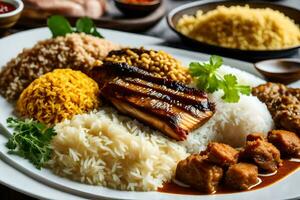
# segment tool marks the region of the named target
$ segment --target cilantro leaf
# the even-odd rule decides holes
[[[236,86],[240,93],[248,96],[251,94],[251,88],[252,87],[243,85],[240,85]]]
[[[49,128],[43,124],[37,122],[32,120],[20,120],[12,118],[8,118],[7,121],[9,127],[14,129],[13,135],[9,139],[6,146],[9,150],[9,153],[17,155],[29,160],[32,163],[39,169],[50,159],[52,151],[50,144],[52,137],[56,134],[53,128]]]
[[[212,74],[211,76],[200,76],[196,79],[196,83],[198,88],[206,91],[212,93],[218,90],[219,84],[219,82],[216,76]]]
[[[47,21],[47,24],[51,32],[52,32],[53,38],[59,36],[65,36],[66,34],[74,32],[70,24],[67,19],[62,16],[58,15],[53,15],[55,16],[51,16]]]
[[[76,22],[76,28],[77,32],[84,32],[84,33],[92,35],[98,37],[103,38],[103,36],[98,32],[96,27],[95,27],[94,23],[91,19],[87,17],[85,17],[78,19]]]
[[[219,85],[219,81],[216,75],[215,74],[211,74],[213,75],[209,76],[207,80],[208,80],[209,84],[209,85],[206,90],[208,91],[206,92],[212,93],[218,90]]]
[[[223,88],[224,94],[222,97],[223,100],[230,103],[234,103],[239,101],[240,97],[239,93],[245,94],[246,95],[250,95],[251,89],[249,86],[246,86],[238,85],[237,79],[234,75],[230,74],[226,74],[228,75],[224,75],[224,80],[221,85],[222,90]]]
[[[215,69],[216,69],[220,68],[223,63],[223,61],[222,57],[216,55],[212,55],[210,58],[209,62],[211,66]]]
[[[205,75],[209,76],[210,74],[214,74],[218,68],[220,68],[223,63],[223,59],[219,56],[215,55],[212,55],[210,58],[209,63],[204,63],[206,62],[201,63],[197,62],[191,62],[189,66],[189,70],[191,75],[194,77],[196,76]]]
[[[207,68],[206,70],[205,66],[202,65],[204,64],[197,62],[191,62],[189,66],[189,71],[191,75],[191,76],[196,77],[201,75],[204,74],[208,73]]]
[[[233,103],[238,102],[240,98],[240,94],[250,95],[251,89],[249,86],[238,85],[237,79],[234,75],[230,74],[226,75],[222,78],[218,73],[218,69],[223,65],[223,60],[220,56],[212,55],[209,60],[209,62],[194,62],[190,63],[189,67],[189,71],[192,77],[194,77],[196,82],[197,88],[201,89],[210,93],[212,93],[220,89],[223,90],[224,94],[223,98],[225,102]]]
[[[230,74],[224,76],[224,80],[221,85],[221,87],[223,90],[224,91],[224,95],[222,97],[223,100],[227,102],[233,103],[234,102],[238,102],[240,98],[239,95],[238,91],[236,90],[235,85],[237,85],[237,81],[236,77]]]
[[[225,76],[223,77],[226,84],[229,85],[234,86],[232,85],[237,85],[238,84],[237,79],[234,75],[230,74],[225,74],[227,75],[223,75]]]
[[[64,36],[69,33],[84,33],[95,36],[100,38],[104,37],[98,32],[96,27],[94,23],[90,18],[86,17],[81,18],[76,21],[76,27],[72,28],[69,22],[65,17],[58,15],[54,15],[47,19],[47,24],[49,28],[52,33],[53,38],[59,36]]]
[[[105,37],[98,32],[96,26],[91,33],[91,35],[101,38],[103,38]]]
[[[198,88],[202,89],[211,93],[217,91],[219,86],[219,81],[216,75],[216,71],[222,64],[222,58],[218,56],[214,55],[210,57],[210,59],[209,63],[200,63],[194,62],[190,63],[190,67],[189,70],[191,74],[193,77],[197,77],[196,80]]]
[[[204,90],[206,90],[208,86],[208,84],[207,77],[205,76],[199,76],[196,80],[197,89],[198,88]]]

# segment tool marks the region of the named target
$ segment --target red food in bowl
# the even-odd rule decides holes
[[[10,12],[15,10],[16,8],[15,6],[11,4],[6,2],[1,2],[0,0],[0,14],[2,14]]]
[[[156,2],[156,0],[122,0],[123,3],[134,4],[148,4],[154,2]]]

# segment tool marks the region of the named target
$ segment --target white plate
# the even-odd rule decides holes
[[[2,127],[0,138],[0,155],[1,159],[25,174],[50,187],[47,192],[51,193],[51,197],[55,196],[53,188],[75,195],[86,198],[99,198],[130,199],[174,199],[174,200],[189,199],[260,199],[264,198],[269,199],[286,199],[299,197],[300,193],[298,184],[300,180],[300,172],[299,170],[286,178],[277,183],[265,188],[253,191],[230,194],[204,195],[184,195],[170,194],[155,192],[131,192],[119,191],[97,186],[93,186],[71,181],[67,179],[59,177],[51,173],[51,171],[46,169],[38,170],[26,160],[19,157],[7,154],[7,150],[5,144],[7,141],[6,134],[11,134],[7,131],[7,127]],[[120,44],[134,46],[144,46],[150,48],[164,50],[172,54],[186,64],[193,60],[206,60],[210,57],[204,54],[192,52],[160,46],[158,45],[164,41],[160,39],[115,31],[107,30],[100,30],[106,38]],[[15,56],[25,47],[31,47],[39,40],[51,37],[47,28],[41,28],[12,35],[0,40],[0,66],[2,66],[8,61]],[[225,64],[236,67],[254,74],[258,75],[251,64],[245,62],[224,58]],[[12,111],[12,105],[9,104],[0,96],[0,123],[5,126],[5,121]],[[19,188],[21,184],[17,184],[14,176],[8,173],[0,173],[0,179],[3,183],[20,190],[24,192],[24,188]],[[41,191],[33,187],[30,191],[26,189],[27,194],[39,196]],[[27,184],[26,179],[16,181]],[[293,85],[299,87],[299,82]],[[57,199],[62,198],[57,194]],[[28,178],[28,183],[30,182]]]

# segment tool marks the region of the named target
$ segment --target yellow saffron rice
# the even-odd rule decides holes
[[[252,50],[280,49],[300,45],[300,28],[294,21],[280,12],[269,8],[251,8],[248,6],[233,6],[229,7],[219,6],[215,9],[205,13],[199,10],[195,16],[185,15],[179,20],[176,26],[177,30],[185,35],[202,42],[229,48],[234,48]]]
[[[84,113],[92,110],[98,107],[100,103],[98,98],[99,94],[98,84],[82,72],[69,69],[57,69],[52,72],[47,73],[32,82],[22,93],[17,103],[17,110],[21,115],[29,118],[33,118],[43,123],[50,124],[58,123],[64,119],[71,119],[74,115]]]

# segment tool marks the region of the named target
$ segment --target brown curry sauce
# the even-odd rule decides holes
[[[276,174],[269,176],[259,176],[259,177],[262,181],[261,183],[254,187],[250,189],[250,190],[254,190],[262,188],[270,185],[284,178],[293,172],[300,168],[300,162],[293,161],[287,160],[283,160],[283,166],[281,166],[278,170]],[[168,193],[180,194],[193,195],[208,195],[207,193],[201,192],[189,187],[190,188],[183,187],[176,184],[172,182],[168,182],[170,183],[165,183],[163,187],[158,189],[159,192]],[[220,185],[218,189],[215,194],[220,194],[235,193],[239,192],[250,191],[248,190],[244,190],[240,191],[225,187],[224,185]]]

